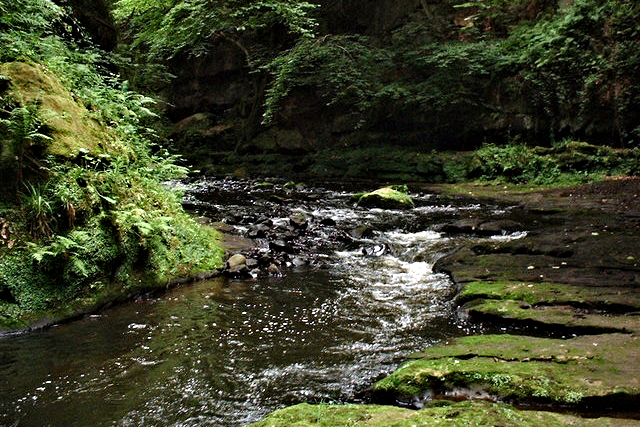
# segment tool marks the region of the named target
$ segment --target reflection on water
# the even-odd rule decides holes
[[[229,281],[223,278],[174,289],[161,296],[142,298],[75,322],[44,331],[0,341],[0,425],[43,426],[240,426],[258,419],[276,408],[304,401],[346,400],[398,365],[406,355],[451,336],[465,333],[450,301],[455,289],[446,276],[432,273],[431,265],[436,256],[454,245],[438,233],[421,229],[419,216],[441,214],[448,207],[424,206],[408,213],[394,212],[391,222],[386,211],[328,208],[319,203],[293,207],[317,218],[330,217],[339,223],[383,223],[388,225],[369,239],[361,239],[357,245],[326,253],[326,264],[290,270],[284,278],[267,277],[248,281]],[[331,194],[335,204],[346,205],[346,196]],[[377,244],[379,251],[366,251]]]

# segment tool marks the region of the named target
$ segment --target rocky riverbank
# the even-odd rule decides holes
[[[496,323],[517,331],[519,335],[481,335],[452,340],[418,354],[394,373],[373,385],[365,396],[370,402],[421,408],[420,412],[406,412],[393,407],[363,406],[297,406],[271,415],[262,425],[434,425],[444,422],[466,425],[473,413],[482,418],[482,425],[504,422],[507,415],[509,425],[592,425],[639,425],[640,375],[637,362],[640,351],[640,295],[640,247],[637,243],[640,232],[640,179],[624,178],[573,188],[520,193],[512,189],[469,185],[462,187],[441,186],[436,191],[461,193],[519,203],[503,226],[520,224],[527,234],[524,239],[468,244],[442,257],[434,267],[435,271],[448,273],[459,287],[457,299],[461,311],[473,321]],[[469,217],[441,227],[444,233],[481,234],[495,225],[487,218],[476,218],[471,212]],[[519,412],[533,408],[556,412],[571,412],[572,416],[533,411]],[[459,400],[487,400],[497,403],[455,402]],[[602,417],[594,420],[579,416]]]

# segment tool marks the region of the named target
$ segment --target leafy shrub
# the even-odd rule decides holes
[[[536,147],[532,148],[522,144],[514,143],[503,146],[499,146],[492,144],[486,144],[473,154],[469,167],[468,177],[483,180],[496,180],[504,182],[541,184],[545,185],[578,183],[596,180],[604,175],[627,174],[634,174],[640,164],[640,149],[615,151],[608,147],[594,146],[583,142],[566,141],[551,148]]]

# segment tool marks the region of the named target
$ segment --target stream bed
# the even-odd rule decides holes
[[[363,209],[353,205],[350,196],[354,191],[375,189],[335,183],[309,186],[259,184],[248,180],[209,180],[179,184],[185,192],[185,206],[198,216],[207,217],[233,235],[253,237],[246,253],[278,266],[276,270],[256,268],[248,278],[222,277],[173,288],[164,293],[143,296],[76,321],[41,331],[0,340],[0,426],[243,426],[283,406],[304,402],[354,401],[356,394],[398,366],[410,354],[451,337],[483,332],[480,325],[469,325],[458,316],[453,299],[457,288],[446,275],[432,272],[433,261],[467,240],[480,238],[467,235],[447,235],[437,231],[438,225],[468,217],[501,218],[508,214],[510,206],[482,205],[468,199],[412,193],[417,208],[409,210]],[[291,217],[305,218],[306,226],[291,227]],[[277,254],[272,241],[284,241],[287,247]],[[522,237],[520,233],[482,238],[507,239]]]

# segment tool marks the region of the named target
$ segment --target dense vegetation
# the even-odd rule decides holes
[[[389,29],[359,28],[353,15],[353,23],[331,28],[335,16],[323,11],[342,7],[343,3],[327,0],[314,8],[311,4],[286,1],[252,1],[238,6],[234,2],[205,0],[196,2],[172,1],[149,5],[143,0],[120,0],[115,7],[134,53],[145,58],[169,64],[172,72],[181,72],[168,60],[179,53],[205,57],[226,38],[239,45],[248,62],[245,70],[263,83],[256,85],[255,96],[261,114],[233,111],[232,116],[216,113],[215,124],[241,119],[241,127],[253,129],[240,144],[265,148],[250,139],[274,129],[295,130],[301,139],[318,139],[356,147],[378,142],[417,146],[425,150],[436,148],[477,148],[483,140],[500,144],[518,138],[527,143],[548,144],[570,138],[621,148],[637,147],[640,140],[640,121],[635,113],[640,107],[640,4],[632,0],[576,0],[560,2],[553,0],[495,0],[423,2],[416,10],[401,3],[409,12]],[[215,146],[217,135],[204,142]],[[176,34],[162,28],[181,28]]]
[[[108,54],[90,46],[68,11],[46,0],[1,0],[0,8],[0,132],[2,195],[0,206],[0,325],[22,327],[48,312],[54,318],[72,314],[148,286],[166,285],[171,280],[220,267],[221,255],[214,231],[199,226],[181,208],[179,195],[161,183],[182,176],[187,170],[174,164],[174,159],[157,145],[158,139],[146,121],[153,116],[152,99],[128,90],[127,83],[120,80],[108,58]]]

